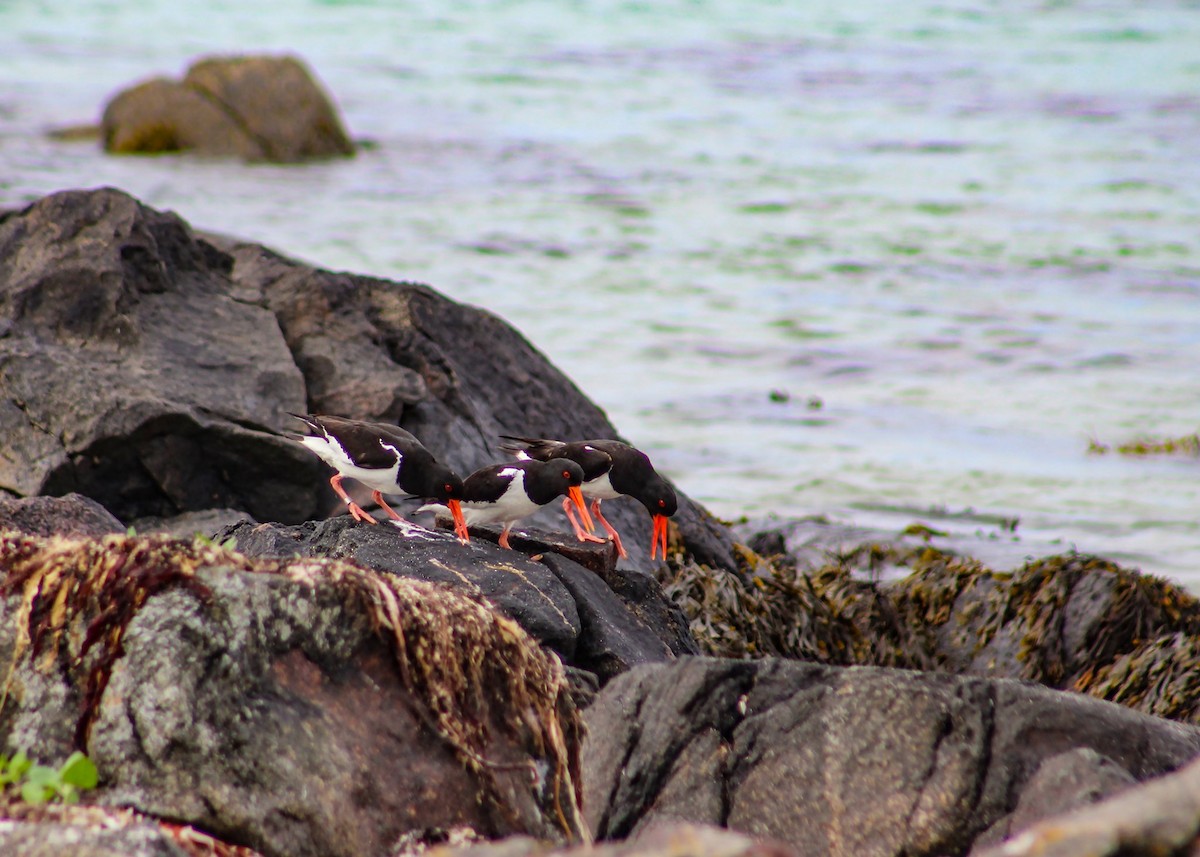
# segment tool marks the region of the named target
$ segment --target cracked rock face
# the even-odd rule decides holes
[[[0,433],[0,489],[19,496],[76,492],[96,500],[123,522],[215,509],[244,511],[256,520],[295,523],[344,511],[328,485],[329,468],[287,436],[299,428],[288,412],[333,412],[351,418],[398,422],[462,475],[505,458],[497,449],[500,434],[578,438],[617,436],[601,410],[514,329],[490,313],[450,301],[426,286],[324,271],[294,262],[255,244],[198,236],[176,215],[152,210],[119,190],[62,191],[0,217]],[[732,570],[736,567],[728,530],[681,494],[677,523],[683,543],[698,561]],[[632,557],[622,565],[649,572],[650,518],[631,498],[606,503],[605,514],[620,530]],[[547,508],[529,521],[551,529],[566,529],[561,510]]]
[[[1070,782],[1076,805],[1110,794],[1124,782],[1143,781],[1174,769],[1200,752],[1200,731],[1103,702],[1022,683],[873,668],[836,668],[779,660],[744,662],[687,657],[672,664],[639,666],[608,684],[585,714],[589,733],[584,750],[585,812],[597,838],[621,838],[669,818],[712,824],[793,843],[805,855],[874,855],[963,853],[990,827],[989,842],[1037,819],[1024,795],[1035,796],[1049,781]]]

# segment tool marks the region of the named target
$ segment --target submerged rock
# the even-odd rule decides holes
[[[609,683],[586,713],[587,736],[583,755],[586,817],[598,839],[621,838],[671,818],[716,825],[792,843],[804,855],[875,855],[963,853],[989,827],[1017,833],[1007,825],[1015,817],[1031,822],[1024,795],[1045,787],[1038,779],[1045,766],[1073,752],[1073,791],[1078,801],[1172,771],[1200,752],[1200,730],[1137,713],[1116,705],[1023,683],[874,668],[843,669],[776,659],[752,662],[689,658],[669,664],[639,666]]]
[[[180,82],[157,77],[117,93],[104,108],[101,132],[106,151],[119,154],[155,154],[185,151],[204,156],[235,157],[250,161],[294,162],[354,154],[354,147],[344,131],[334,105],[301,61],[295,57],[242,56],[205,58],[194,63]]]
[[[564,841],[584,837],[576,805],[580,727],[561,666],[515,625],[482,603],[437,586],[380,574],[330,560],[253,561],[209,543],[115,536],[89,541],[43,541],[9,532],[0,536],[5,599],[0,624],[0,653],[12,667],[0,714],[0,742],[8,752],[23,747],[34,758],[51,762],[80,747],[100,769],[99,802],[195,825],[227,841],[281,856],[384,855],[397,837],[416,828],[468,826],[489,837],[520,833]]]

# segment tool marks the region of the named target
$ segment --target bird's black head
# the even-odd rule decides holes
[[[635,496],[648,510],[653,515],[673,516],[677,512],[678,504],[676,492],[666,480],[656,474],[654,478],[648,481],[642,489]]]
[[[574,461],[563,458],[557,458],[546,462],[542,470],[549,475],[549,480],[553,483],[561,486],[561,493],[566,493],[568,488],[580,486],[585,478],[584,469]]]
[[[463,496],[463,480],[449,468],[436,462],[429,469],[425,490],[419,493],[423,496],[444,503],[452,499],[461,500]]]
[[[559,496],[575,494],[579,495],[579,503],[583,502],[579,487],[584,479],[583,469],[576,462],[563,458],[555,458],[545,462],[524,462],[526,473],[524,484],[527,495],[537,504],[544,505]]]

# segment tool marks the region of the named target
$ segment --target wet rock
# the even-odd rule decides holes
[[[670,659],[679,653],[677,628],[644,619],[668,612],[665,598],[658,588],[648,588],[634,605],[615,594],[595,572],[553,551],[559,541],[551,535],[542,540],[536,531],[526,530],[511,539],[515,550],[505,550],[480,537],[479,528],[474,528],[471,544],[464,546],[446,531],[431,531],[416,525],[397,526],[386,522],[373,527],[344,517],[294,526],[240,523],[217,532],[216,541],[234,538],[239,551],[254,557],[328,557],[350,559],[381,572],[448,585],[474,596],[484,596],[534,637],[561,654],[572,665],[596,673],[603,682],[634,664]],[[615,558],[610,550],[591,546],[597,557]]]
[[[125,527],[102,506],[90,498],[72,492],[64,497],[32,497],[16,499],[0,498],[0,529],[11,529],[35,535],[47,537],[53,535],[83,537],[125,532]]]
[[[575,801],[580,727],[560,665],[514,624],[482,604],[440,588],[331,561],[255,562],[211,544],[119,536],[99,540],[43,542],[6,533],[0,540],[0,562],[9,594],[0,617],[0,658],[15,665],[0,716],[0,744],[52,763],[78,744],[101,772],[97,801],[196,826],[232,843],[251,846],[269,857],[384,855],[399,836],[417,828],[467,826],[490,838],[521,833],[563,842],[582,835]]]
[[[229,294],[230,257],[193,235],[178,217],[149,209],[117,190],[56,193],[0,220],[0,315],[12,324],[0,344],[0,425],[10,454],[0,459],[0,486],[22,496],[77,492],[96,500],[122,521],[209,508],[238,507],[255,517],[297,521],[314,516],[317,500],[310,488],[321,477],[323,465],[278,433],[290,420],[286,412],[304,408],[304,383],[271,312]]]
[[[181,82],[158,78],[128,88],[112,98],[104,110],[101,131],[106,151],[121,154],[152,154],[181,151],[216,157],[235,157],[250,161],[296,162],[305,160],[353,155],[354,149],[331,102],[304,64],[294,57],[246,56],[205,58],[192,65]]]
[[[1168,854],[1193,854],[1200,843],[1200,762],[1193,762],[1181,770],[1127,790],[1102,802],[1044,820],[1002,844],[971,852],[978,857],[1157,857]]]
[[[1083,748],[1094,753],[1075,757],[1076,776],[1101,781],[1119,768],[1139,782],[1175,769],[1200,752],[1200,730],[1134,712],[1119,706],[1023,683],[874,668],[841,669],[791,661],[736,661],[689,658],[671,663],[639,666],[610,682],[586,713],[588,735],[584,750],[585,814],[598,838],[620,838],[664,819],[686,819],[791,842],[805,854],[860,855],[962,853],[982,831],[1017,811],[1027,787],[1041,788],[1034,775],[1046,761]]]

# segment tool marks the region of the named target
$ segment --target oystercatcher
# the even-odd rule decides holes
[[[305,423],[314,434],[294,437],[338,472],[330,479],[331,486],[346,504],[354,519],[374,524],[378,522],[350,498],[340,484],[344,477],[352,478],[372,489],[374,499],[393,520],[404,521],[384,500],[383,493],[408,495],[441,501],[449,510],[455,521],[455,534],[464,541],[469,540],[460,505],[463,494],[463,480],[451,470],[437,461],[415,436],[395,425],[354,420],[331,416],[290,414]]]
[[[579,487],[584,480],[584,471],[575,462],[562,458],[552,458],[546,461],[529,460],[487,466],[472,473],[463,483],[462,514],[468,524],[504,523],[498,545],[511,549],[508,539],[509,530],[516,521],[528,516],[560,496],[566,495],[565,504],[573,504],[586,513],[586,506]],[[446,505],[435,503],[422,506],[418,511],[445,511]]]
[[[619,534],[603,516],[600,510],[601,501],[626,495],[635,498],[645,506],[652,516],[652,560],[661,541],[663,560],[667,555],[667,519],[677,511],[677,498],[674,490],[662,476],[658,474],[645,453],[620,441],[604,439],[568,442],[501,435],[507,442],[500,447],[521,459],[544,460],[551,458],[565,458],[579,463],[586,473],[581,493],[592,500],[591,511],[612,538],[621,557],[628,555],[621,542]],[[564,509],[580,540],[601,541],[586,533],[575,520],[570,504],[564,503]],[[595,529],[585,517],[588,530]]]

